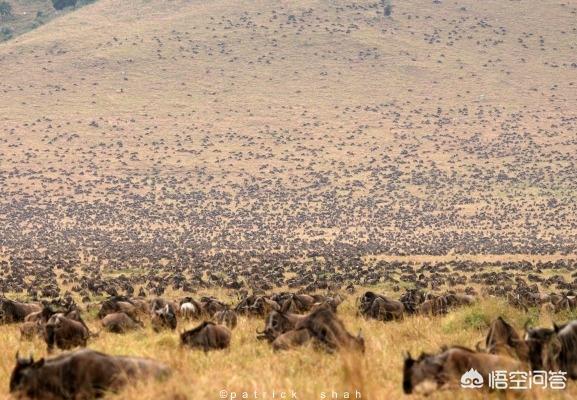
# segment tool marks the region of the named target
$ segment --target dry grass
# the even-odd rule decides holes
[[[520,329],[528,317],[497,300],[484,300],[478,304],[452,312],[448,316],[434,318],[410,317],[401,322],[382,323],[355,317],[355,302],[351,297],[341,306],[340,315],[351,332],[362,331],[367,341],[367,351],[363,357],[347,354],[328,355],[309,347],[282,353],[273,353],[269,345],[256,339],[255,330],[262,328],[263,323],[257,319],[240,318],[238,327],[234,331],[230,350],[205,353],[180,348],[176,333],[155,334],[149,327],[144,331],[125,335],[102,334],[90,342],[89,347],[113,354],[125,354],[151,357],[165,362],[173,368],[175,374],[165,383],[150,382],[109,397],[115,399],[217,399],[221,390],[241,392],[295,390],[300,399],[321,399],[322,392],[341,392],[360,390],[364,399],[397,399],[403,397],[401,386],[402,372],[402,356],[406,350],[417,356],[421,351],[436,352],[444,344],[456,344],[471,347],[484,338],[489,322],[497,316],[502,315]],[[1,326],[0,331],[0,387],[5,396],[14,355],[18,349],[23,353],[32,352],[38,357],[45,355],[45,345],[39,341],[20,343],[17,326]],[[487,394],[468,391],[445,392],[433,394],[432,399],[444,399],[450,396],[455,399],[486,398]],[[537,399],[566,398],[577,395],[577,388],[571,385],[564,394],[534,392],[528,397]],[[550,325],[550,316],[534,317],[535,324]],[[89,324],[97,330],[97,321],[91,320]],[[194,323],[188,323],[178,329],[193,327]],[[496,394],[488,397],[501,398]]]

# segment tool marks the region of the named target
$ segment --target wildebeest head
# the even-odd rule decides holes
[[[173,311],[168,304],[162,308],[154,311],[153,321],[154,329],[158,330],[161,328],[169,328],[175,330],[177,326],[177,319],[176,315]]]
[[[429,393],[434,390],[435,390],[438,385],[438,379],[443,367],[442,362],[435,356],[423,353],[416,360],[411,357],[410,353],[407,354],[404,361],[403,380],[403,390],[405,394],[410,394],[415,390]]]
[[[278,311],[271,311],[267,317],[266,322],[265,329],[261,332],[256,331],[260,335],[259,338],[263,338],[268,340],[272,342],[277,337],[286,332],[294,328],[295,324],[288,316],[287,313]]]
[[[340,349],[344,349],[362,352],[365,352],[365,343],[363,335],[360,332],[356,337],[350,334],[346,329],[342,321],[327,307],[321,307],[312,312],[302,321],[297,324],[296,329],[304,328],[308,329],[311,335],[329,351]]]
[[[528,328],[526,323],[525,328],[526,332],[525,339],[529,348],[529,360],[533,370],[541,370],[544,366],[544,360],[546,357],[545,351],[546,352],[548,343],[552,340],[555,334],[555,330],[546,328]]]
[[[16,365],[13,370],[10,379],[9,387],[10,393],[21,391],[35,387],[34,380],[37,379],[34,372],[44,365],[44,359],[35,362],[32,356],[29,358],[20,358],[17,352],[16,357]],[[32,395],[34,393],[25,393],[28,395]]]
[[[500,316],[491,323],[490,328],[486,337],[485,342],[487,352],[495,354],[499,352],[499,347],[504,346],[514,352],[513,356],[515,356],[520,360],[525,361],[529,361],[529,347],[526,341],[522,339],[514,328]]]
[[[106,315],[119,312],[124,312],[130,315],[134,314],[136,309],[131,300],[123,296],[115,296],[102,302],[101,307],[98,313],[98,318],[101,319],[105,317]]]

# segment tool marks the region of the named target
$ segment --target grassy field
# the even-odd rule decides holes
[[[404,351],[409,351],[416,357],[421,351],[438,352],[442,345],[461,345],[472,347],[485,337],[490,321],[500,315],[520,330],[528,317],[534,325],[551,326],[551,315],[541,315],[536,311],[527,316],[498,300],[487,299],[473,306],[460,309],[442,317],[410,317],[401,322],[385,323],[357,318],[354,297],[350,296],[341,307],[339,313],[350,332],[361,330],[365,336],[367,347],[364,357],[348,354],[329,355],[309,347],[274,354],[268,343],[256,340],[256,331],[264,326],[260,319],[240,318],[229,350],[206,353],[180,348],[177,333],[153,333],[149,326],[144,331],[124,335],[102,334],[90,342],[89,347],[110,353],[146,356],[161,360],[174,368],[174,375],[166,382],[141,385],[110,397],[112,399],[218,399],[222,389],[231,392],[257,391],[263,392],[295,390],[299,399],[321,399],[322,393],[330,395],[335,391],[343,398],[345,392],[361,391],[363,399],[396,399],[404,397],[401,384]],[[0,331],[0,388],[7,388],[15,352],[18,348],[23,355],[31,352],[37,357],[45,356],[45,345],[39,341],[19,343],[19,330],[13,326],[1,326]],[[561,392],[535,390],[521,398],[548,399],[552,398],[567,399],[577,395],[577,389],[571,382],[567,391]],[[436,399],[454,398],[458,399],[487,398],[487,392],[464,391],[438,392],[429,398]],[[96,331],[100,329],[98,321],[90,320],[89,325]],[[182,324],[178,329],[191,328],[195,322]],[[557,315],[555,321],[568,317],[568,315]],[[495,393],[491,398],[504,398]]]

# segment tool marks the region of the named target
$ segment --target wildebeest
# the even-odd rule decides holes
[[[488,382],[488,375],[494,370],[523,371],[520,361],[511,358],[498,355],[476,352],[465,347],[453,346],[436,355],[422,353],[418,359],[413,359],[408,353],[405,358],[403,376],[403,391],[407,394],[415,392],[426,395],[435,390],[459,386],[462,375],[472,368],[478,371],[483,378],[484,382]]]
[[[135,304],[129,299],[125,297],[121,296],[116,296],[102,302],[101,307],[97,315],[99,319],[103,319],[106,315],[114,313],[122,312],[128,315],[132,318],[137,318],[139,310]]]
[[[152,311],[152,317],[151,321],[154,332],[159,332],[160,330],[167,329],[175,330],[177,326],[177,319],[176,315],[174,311],[167,303],[163,308]]]
[[[114,333],[125,333],[129,331],[139,329],[144,327],[144,325],[141,321],[137,320],[133,320],[131,317],[124,313],[112,313],[103,318],[101,322],[104,329],[107,331]]]
[[[485,341],[485,348],[488,353],[508,355],[518,359],[523,362],[529,362],[529,348],[527,344],[512,326],[500,316],[491,322]]]
[[[287,350],[294,348],[300,347],[309,342],[313,338],[308,330],[303,328],[303,329],[292,330],[284,333],[275,338],[272,342],[272,347],[274,351]]]
[[[181,301],[180,306],[180,313],[182,318],[186,319],[199,318],[202,312],[202,307],[200,303],[190,297],[187,297]]]
[[[360,332],[356,337],[348,332],[340,319],[333,313],[329,307],[322,307],[313,311],[302,320],[295,325],[295,330],[306,329],[315,342],[328,351],[341,350],[347,350],[364,352],[365,348],[365,342],[363,337]]]
[[[289,331],[294,329],[297,324],[303,320],[307,316],[292,313],[276,311],[271,311],[267,317],[265,323],[265,329],[261,332],[257,332],[259,339],[266,339],[270,342],[274,341],[279,336]]]
[[[448,305],[445,297],[441,296],[435,296],[429,298],[420,304],[417,309],[418,313],[424,315],[432,315],[434,316],[446,314]]]
[[[45,325],[45,340],[49,353],[53,350],[54,344],[60,349],[67,350],[78,346],[85,347],[90,335],[90,333],[86,326],[81,322],[71,318],[66,317],[64,314],[59,313],[52,316]]]
[[[253,295],[248,296],[244,297],[235,308],[235,311],[239,314],[257,316],[266,316],[270,311],[275,310],[280,310],[280,307],[278,303],[267,296],[261,295]]]
[[[218,324],[227,326],[229,329],[233,329],[236,327],[237,323],[237,316],[234,310],[226,309],[228,310],[225,310],[219,311],[215,313],[214,318],[215,320]]]
[[[221,301],[213,297],[202,297],[200,301],[201,307],[204,314],[212,318],[216,312],[221,311],[228,309],[227,305]]]
[[[526,329],[526,340],[529,346],[529,356],[533,370],[559,370],[567,372],[567,376],[572,379],[577,379],[577,319],[566,324],[559,326],[555,324],[553,329],[543,328],[530,328]]]
[[[319,303],[325,300],[324,296],[313,297],[313,296],[305,294],[285,293],[281,293],[274,296],[270,299],[276,302],[280,306],[280,310],[285,312],[296,313],[302,313],[310,311],[314,303]]]
[[[53,358],[34,361],[33,358],[23,359],[17,356],[16,365],[12,372],[10,379],[10,393],[17,395],[23,395],[30,399],[74,400],[87,400],[104,396],[108,392],[116,392],[128,383],[138,379],[154,378],[158,379],[166,377],[170,374],[169,368],[158,362],[148,359],[132,357],[112,356],[87,349],[83,349],[60,355]]]
[[[24,303],[4,298],[0,298],[0,323],[12,323],[23,322],[28,315],[32,313],[41,311],[41,307],[39,304],[31,303]]]
[[[404,306],[402,302],[390,299],[382,295],[377,294],[371,291],[367,291],[360,299],[359,306],[359,314],[363,315],[364,317],[371,318],[383,321],[398,320],[403,318],[404,314]]]
[[[181,343],[183,345],[194,348],[200,348],[206,351],[214,349],[224,349],[229,347],[231,338],[231,331],[226,326],[214,324],[213,322],[205,321],[198,326],[190,330],[185,332],[180,335]]]

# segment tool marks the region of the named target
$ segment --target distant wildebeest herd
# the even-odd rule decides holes
[[[351,334],[339,316],[339,307],[346,296],[353,295],[356,290],[351,284],[342,290],[325,288],[324,294],[282,291],[270,294],[258,289],[249,294],[245,289],[235,289],[238,299],[237,304],[229,304],[211,296],[188,296],[175,300],[160,297],[148,298],[141,288],[139,296],[113,295],[98,303],[88,303],[87,308],[98,307],[97,315],[102,329],[93,333],[82,318],[82,311],[69,292],[64,298],[27,302],[0,298],[0,324],[20,323],[21,340],[43,339],[50,354],[55,348],[73,351],[45,359],[21,358],[18,354],[10,381],[10,392],[34,399],[89,399],[113,392],[138,379],[163,379],[170,375],[170,368],[152,359],[113,356],[86,349],[94,339],[107,334],[121,334],[144,328],[147,322],[155,332],[176,331],[180,320],[200,322],[195,328],[178,333],[181,347],[206,351],[228,348],[239,318],[260,318],[265,325],[255,333],[257,339],[267,341],[275,352],[308,345],[326,352],[345,351],[362,355],[366,349],[363,333]],[[485,379],[495,369],[528,371],[545,369],[566,371],[569,379],[577,379],[577,320],[559,326],[534,328],[526,325],[524,337],[500,316],[492,322],[483,347],[478,344],[475,350],[459,346],[445,347],[437,354],[422,353],[416,360],[409,353],[405,357],[402,386],[405,393],[428,393],[433,390],[457,386],[463,373],[474,367]],[[411,278],[412,267],[401,266],[402,280],[416,284],[413,288],[405,289],[397,299],[370,290],[355,297],[357,316],[385,322],[409,318],[413,315],[432,316],[443,315],[454,309],[473,305],[483,296],[501,296],[523,311],[536,306],[547,312],[556,312],[576,308],[575,295],[561,276],[548,278],[566,291],[544,295],[537,285],[527,285],[522,277],[514,279],[515,287],[506,288],[507,272],[473,274],[471,280],[488,284],[501,275],[500,285],[507,293],[502,293],[495,287],[484,288],[480,295],[471,286],[459,291],[427,292],[425,286],[437,287],[448,270],[438,266],[428,278],[422,272],[415,279]],[[546,287],[551,284],[540,278],[539,283]],[[451,278],[460,280],[458,273]],[[515,268],[508,264],[504,270]],[[79,374],[70,371],[81,370]]]

